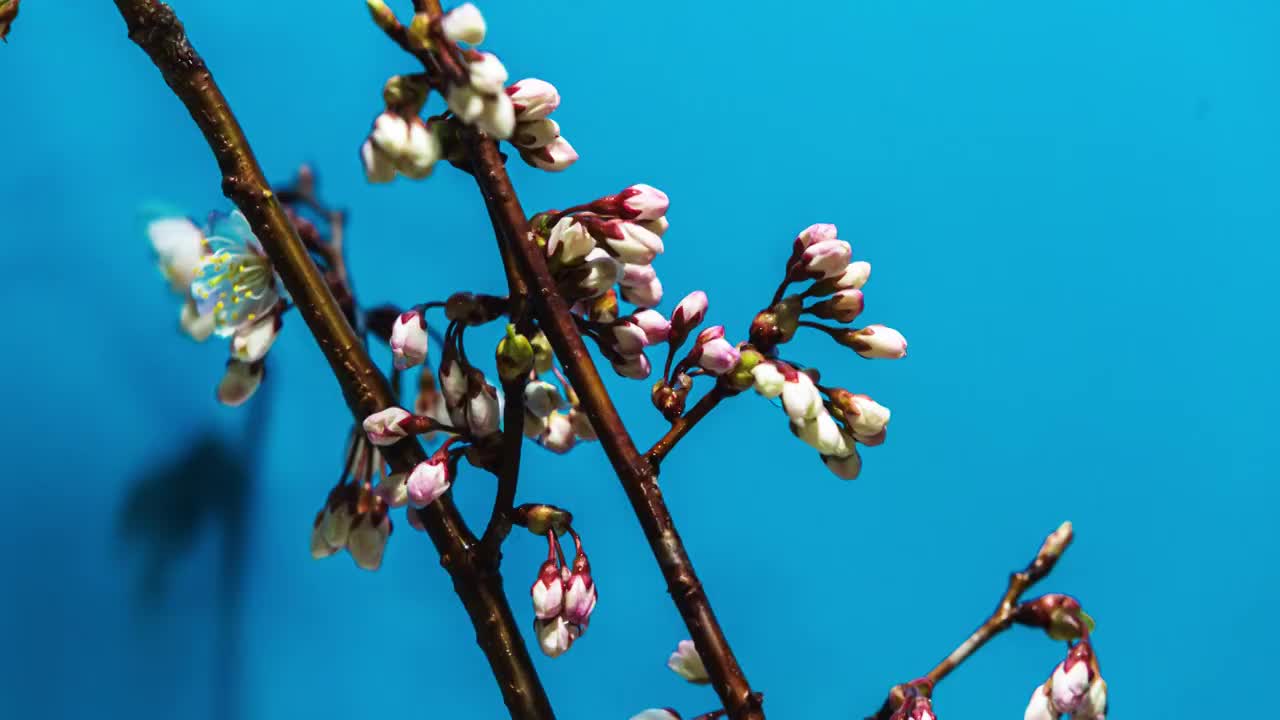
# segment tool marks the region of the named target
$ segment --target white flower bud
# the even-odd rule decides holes
[[[376,146],[371,139],[366,139],[361,148],[361,158],[367,180],[372,183],[387,183],[393,181],[396,175],[395,164],[387,154]]]
[[[409,434],[403,426],[404,422],[413,416],[404,409],[397,406],[393,406],[372,414],[364,419],[362,427],[371,442],[377,446],[387,446],[392,445]]]
[[[554,658],[559,656],[569,649],[580,633],[580,629],[570,624],[561,617],[558,616],[547,620],[535,620],[535,632],[539,641],[539,647],[545,655]]]
[[[678,644],[677,648],[670,656],[667,664],[670,669],[689,682],[697,684],[708,684],[710,680],[704,664],[691,640],[681,640]]]
[[[391,531],[391,522],[385,510],[378,512],[365,513],[357,517],[353,523],[347,542],[347,548],[353,559],[361,569],[375,571],[380,568],[387,540]]]
[[[539,169],[551,172],[563,171],[579,159],[578,153],[564,137],[558,137],[546,146],[535,150],[521,150],[520,155],[525,162]]]
[[[471,3],[466,3],[455,8],[443,16],[441,20],[441,28],[445,37],[453,41],[475,45],[483,42],[486,32],[486,23],[480,11]]]
[[[480,53],[478,59],[471,61],[468,65],[468,71],[470,86],[479,94],[491,96],[501,94],[506,97],[503,91],[508,75],[506,68],[493,53]],[[506,101],[510,103],[510,97]]]
[[[1041,685],[1034,690],[1024,714],[1024,720],[1058,720],[1060,714],[1053,708],[1048,685]]]
[[[750,371],[754,379],[753,386],[756,392],[767,399],[774,399],[781,395],[785,387],[785,377],[778,369],[776,365],[770,362],[761,362]]]
[[[573,448],[576,443],[575,429],[569,415],[559,412],[554,412],[546,417],[545,424],[536,441],[547,450],[560,454],[564,454]]]
[[[843,344],[853,348],[857,353],[863,357],[871,359],[899,359],[907,355],[907,342],[904,336],[896,330],[883,325],[876,324],[851,332],[849,340]]]
[[[492,98],[486,99],[481,113],[475,120],[475,126],[495,140],[503,140],[511,137],[516,127],[514,108],[509,98],[502,93]]]
[[[554,258],[563,265],[570,265],[587,256],[595,247],[594,241],[582,223],[570,216],[562,218],[552,227],[546,246],[546,251],[549,258]]]
[[[534,78],[522,79],[506,89],[506,93],[511,99],[517,113],[517,121],[524,122],[543,119],[553,112],[558,106],[560,102],[560,97],[555,87],[546,81]]]
[[[838,424],[830,414],[823,408],[816,417],[799,422],[793,422],[792,427],[797,437],[824,456],[834,456],[845,457],[850,453],[853,447],[852,441],[843,434]]]
[[[548,382],[540,380],[534,380],[526,384],[524,392],[525,410],[537,417],[547,417],[557,410],[565,408],[567,404],[556,386]]]
[[[821,395],[808,375],[802,372],[796,372],[794,377],[787,377],[781,396],[784,409],[793,422],[801,422],[818,417],[819,413],[825,411]]]
[[[555,121],[548,118],[526,122],[517,122],[511,143],[521,148],[534,149],[546,146],[560,136],[560,130],[558,125]]]

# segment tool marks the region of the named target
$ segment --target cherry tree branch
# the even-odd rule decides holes
[[[1050,573],[1073,538],[1071,522],[1065,522],[1046,538],[1036,556],[1026,568],[1010,575],[1006,589],[992,613],[969,637],[924,676],[930,687],[936,685],[994,637],[1008,629],[1014,624],[1019,602],[1024,593]],[[894,686],[880,709],[866,720],[887,720],[902,701],[905,685]]]
[[[567,301],[560,295],[541,249],[531,240],[527,219],[506,171],[496,143],[477,133],[467,133],[467,151],[474,177],[492,213],[499,241],[514,258],[516,267],[529,285],[531,309],[562,365],[630,501],[668,585],[669,590],[729,716],[735,720],[760,720],[764,718],[760,697],[752,691],[717,620],[676,529],[658,486],[656,467],[639,453],[614,405],[580,335]]]
[[[156,0],[114,0],[128,27],[129,37],[145,51],[203,133],[220,167],[224,193],[240,208],[327,359],[356,421],[397,402],[385,377],[374,364],[329,289],[264,176],[242,130],[204,62],[189,43],[183,27],[170,7]],[[555,717],[507,603],[497,566],[475,552],[476,540],[447,494],[418,513],[476,630],[477,641],[488,660],[513,719],[548,720]],[[396,471],[405,472],[426,457],[417,441],[406,440],[384,450],[388,461]]]
[[[645,457],[656,469],[666,456],[685,435],[723,400],[732,394],[722,383],[718,383],[683,415],[675,420],[667,433],[655,443],[651,449],[645,453]]]

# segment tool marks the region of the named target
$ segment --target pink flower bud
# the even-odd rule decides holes
[[[651,374],[651,366],[647,357],[642,354],[627,356],[623,356],[621,360],[613,363],[614,370],[621,376],[633,379],[645,379]]]
[[[545,620],[535,620],[535,632],[539,641],[539,647],[545,655],[554,658],[559,656],[568,650],[580,634],[580,629],[568,622],[562,617],[558,616]]]
[[[840,291],[825,301],[819,302],[808,308],[808,312],[820,318],[835,320],[842,323],[852,322],[864,309],[864,298],[861,290],[852,289]]]
[[[623,285],[621,294],[624,300],[640,308],[652,308],[661,302],[663,295],[663,287],[661,281],[655,276],[645,284],[633,286]]]
[[[673,343],[677,345],[676,338],[680,343],[695,328],[700,325],[705,317],[708,307],[708,297],[703,291],[698,290],[689,294],[681,300],[672,314],[671,321]]]
[[[540,620],[546,620],[559,616],[564,605],[564,583],[559,569],[554,560],[549,559],[543,563],[531,588],[531,596],[536,618]]]
[[[668,196],[664,192],[646,184],[636,184],[625,189],[617,195],[620,206],[620,216],[625,219],[646,221],[655,220],[664,216],[668,210],[669,202]]]
[[[641,287],[657,279],[656,271],[651,264],[639,264],[623,263],[622,273],[619,279],[619,284],[625,287]]]
[[[717,326],[708,330],[719,329],[719,336],[709,337],[704,340],[703,336],[707,335],[706,331],[699,336],[698,343],[692,353],[695,362],[706,371],[717,376],[727,373],[737,365],[740,359],[740,354],[739,350],[723,338],[723,326]]]
[[[593,218],[586,224],[594,238],[614,256],[624,263],[641,264],[650,264],[656,256],[664,251],[662,239],[639,224],[619,219],[603,220]]]
[[[418,365],[425,361],[428,353],[428,336],[425,319],[420,311],[415,309],[399,314],[392,326],[389,343],[393,356],[394,367],[404,370]]]
[[[842,274],[850,262],[851,254],[851,246],[847,242],[840,240],[823,240],[805,247],[791,273],[794,278],[804,277],[815,279],[831,278]]]
[[[580,552],[573,562],[573,570],[565,584],[563,615],[567,621],[585,628],[588,624],[597,602],[597,591],[591,574],[589,562],[584,554]]]
[[[408,432],[403,426],[404,422],[413,416],[401,407],[393,406],[367,416],[363,422],[363,428],[369,439],[376,446],[389,446],[407,436]]]
[[[526,78],[506,88],[506,93],[512,101],[517,114],[517,120],[521,123],[545,118],[555,110],[560,103],[560,97],[555,87],[546,81],[534,78]]]
[[[876,324],[851,332],[845,343],[863,357],[873,359],[899,359],[907,355],[907,342],[903,335],[896,330],[883,325]]]
[[[671,323],[657,311],[650,309],[637,311],[631,316],[631,320],[643,330],[647,338],[647,344],[651,345],[664,342],[670,334]]]
[[[637,221],[639,224],[660,237],[663,237],[669,228],[669,222],[665,216],[653,220],[641,221]]]
[[[623,355],[635,355],[641,353],[649,343],[647,336],[643,328],[629,318],[625,318],[616,322],[610,329],[613,340],[613,346],[617,352]]]
[[[1050,680],[1051,698],[1054,706],[1060,713],[1074,713],[1082,705],[1089,690],[1092,678],[1089,662],[1090,650],[1088,644],[1082,642],[1073,647],[1064,661],[1057,666]]]
[[[853,480],[857,478],[860,473],[862,465],[860,456],[855,449],[852,453],[845,457],[826,456],[822,458],[824,463],[828,469],[839,478],[847,480]]]
[[[228,361],[224,375],[217,387],[216,394],[218,401],[227,406],[236,407],[247,401],[257,390],[264,376],[265,366],[261,361],[253,363],[246,363],[233,359]]]
[[[705,344],[714,340],[723,339],[725,334],[724,326],[717,325],[706,328],[700,332],[695,341],[697,345]]]
[[[536,439],[539,445],[552,452],[559,454],[565,454],[574,447],[577,439],[574,427],[569,415],[559,412],[553,412],[545,418],[543,427],[540,431]]]
[[[532,150],[544,147],[560,136],[560,130],[558,125],[555,121],[548,118],[537,120],[517,123],[511,142],[518,147]]]
[[[543,147],[535,150],[520,150],[520,155],[525,162],[534,167],[551,172],[563,171],[579,159],[578,153],[565,138],[559,137]]]
[[[694,644],[691,640],[681,640],[678,644],[677,648],[670,656],[667,664],[670,669],[689,682],[697,684],[708,684],[710,680],[704,664],[698,653]]]
[[[416,508],[426,507],[450,489],[450,479],[447,456],[437,452],[428,459],[417,464],[410,473],[406,481],[406,487],[409,503]]]
[[[929,698],[917,695],[906,699],[896,712],[891,716],[890,720],[937,720],[932,708],[931,702]]]
[[[798,252],[820,242],[837,240],[837,227],[833,224],[829,224],[819,223],[811,225],[803,230],[798,236],[794,242],[794,246]]]
[[[486,32],[486,23],[480,11],[472,3],[466,3],[455,8],[444,15],[441,20],[441,29],[445,37],[455,42],[460,42],[475,45],[483,42]]]

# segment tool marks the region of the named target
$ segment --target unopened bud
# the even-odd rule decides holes
[[[756,381],[752,371],[765,360],[762,354],[750,347],[743,347],[739,352],[739,360],[737,364],[729,373],[724,376],[729,386],[737,391],[744,391],[752,387]]]
[[[412,76],[396,75],[388,79],[384,86],[383,93],[383,98],[387,109],[407,117],[415,116],[420,113],[429,93],[429,84],[420,76]]]
[[[534,78],[529,78],[520,80],[506,88],[505,92],[510,98],[516,112],[517,121],[526,122],[545,118],[557,108],[560,102],[560,97],[555,87],[546,81]]]
[[[505,382],[510,382],[528,374],[534,365],[534,350],[531,343],[527,337],[517,333],[514,324],[507,324],[507,335],[498,344],[496,352],[496,360],[499,376]]]
[[[225,373],[217,387],[216,394],[219,402],[228,406],[235,407],[243,404],[255,393],[264,377],[265,373],[265,365],[263,361],[248,363],[232,359],[227,364]]]
[[[385,32],[392,32],[399,28],[400,24],[394,13],[383,0],[366,0],[368,9],[374,22]]]
[[[527,504],[516,507],[512,514],[512,520],[513,524],[527,528],[533,535],[545,536],[548,531],[554,531],[556,535],[563,535],[572,522],[573,517],[571,512],[552,505],[542,504]]]
[[[572,571],[565,583],[563,615],[567,621],[585,628],[588,624],[597,602],[597,591],[591,573],[590,564],[585,553],[579,552],[573,563]]]
[[[554,358],[554,354],[548,339],[542,331],[538,331],[531,341],[534,353],[534,365],[536,370],[539,374],[550,372],[553,365]]]
[[[414,309],[400,314],[392,325],[389,341],[389,345],[392,352],[394,366],[401,370],[411,368],[424,362],[428,353],[428,337],[425,318],[420,310]]]
[[[808,312],[820,318],[845,323],[851,322],[864,310],[864,298],[861,290],[852,289],[839,291],[829,299],[816,303],[807,309]]]
[[[871,359],[899,359],[907,355],[907,342],[900,332],[884,325],[871,325],[864,328],[834,333],[833,338],[840,344],[853,350],[863,357]]]
[[[531,597],[535,612],[535,617],[540,620],[546,620],[559,616],[564,606],[565,587],[560,570],[553,559],[549,559],[541,565],[537,576],[531,588]]]
[[[691,331],[701,324],[706,314],[708,306],[708,298],[704,291],[697,290],[684,297],[673,312],[671,318],[671,326],[669,342],[673,348],[678,348],[685,340]]]
[[[464,3],[445,14],[441,20],[441,29],[446,38],[455,42],[461,42],[473,45],[483,42],[486,32],[486,23],[480,11],[471,3]]]
[[[696,684],[709,684],[710,678],[692,640],[683,640],[678,643],[677,649],[670,656],[667,664],[670,669],[689,682]]]
[[[1056,561],[1062,554],[1072,541],[1073,537],[1073,528],[1070,521],[1065,521],[1053,532],[1047,536],[1037,554],[1037,560]]]

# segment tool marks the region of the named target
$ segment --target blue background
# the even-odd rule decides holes
[[[888,443],[866,451],[863,477],[850,485],[827,475],[770,404],[748,394],[714,415],[667,462],[663,490],[747,675],[775,718],[863,717],[894,683],[920,675],[968,634],[1050,529],[1071,518],[1078,540],[1042,590],[1073,592],[1099,621],[1096,643],[1117,717],[1212,717],[1271,659],[1277,574],[1274,356],[1280,339],[1272,314],[1280,215],[1280,6],[1269,2],[947,2],[861,0],[786,6],[743,3],[488,2],[489,42],[517,78],[533,75],[555,82],[565,99],[555,116],[583,159],[559,176],[512,166],[527,210],[567,205],[645,180],[672,195],[667,252],[657,263],[670,301],[700,287],[736,339],[775,285],[792,237],[809,222],[832,222],[874,268],[864,319],[903,329],[912,349],[904,362],[868,362],[804,334],[788,353],[823,368],[829,380],[875,397],[895,412]],[[465,618],[427,541],[401,523],[379,574],[360,573],[344,555],[316,563],[306,553],[311,518],[337,474],[348,416],[319,352],[295,316],[274,352],[265,403],[232,411],[212,401],[225,349],[184,340],[136,219],[140,202],[161,199],[201,213],[223,205],[216,167],[196,130],[106,2],[26,3],[0,61],[6,346],[3,430],[7,485],[2,521],[9,567],[0,604],[0,716],[63,718],[501,717],[504,712]],[[361,2],[175,2],[273,178],[283,180],[304,160],[321,169],[324,195],[352,210],[350,257],[364,302],[438,299],[458,289],[500,291],[502,275],[474,184],[445,166],[427,182],[367,186],[355,156],[389,74],[414,68],[369,22]],[[519,496],[571,506],[589,549],[603,596],[589,634],[562,659],[535,659],[561,718],[624,718],[648,706],[674,705],[691,716],[717,706],[712,691],[683,684],[663,664],[684,631],[633,517],[596,444],[559,458],[531,447]],[[1017,717],[1062,650],[1029,630],[1003,635],[939,687],[935,704],[943,720]],[[543,551],[537,539],[515,534],[506,547],[510,597],[523,624],[531,615],[525,591]],[[643,383],[615,380],[616,396],[642,446],[662,432]],[[456,495],[475,523],[487,512],[493,481],[468,471]],[[201,451],[199,463],[180,459],[213,436],[236,452]]]

